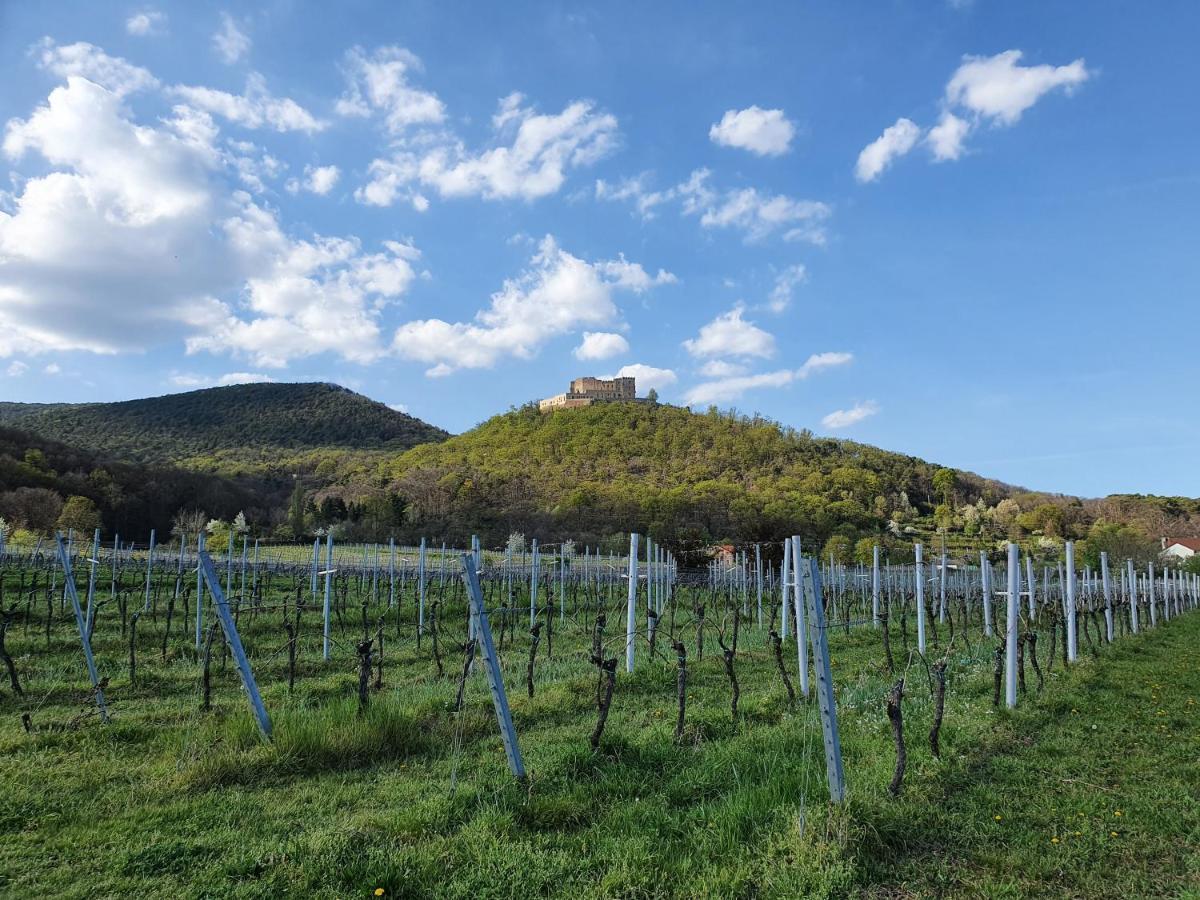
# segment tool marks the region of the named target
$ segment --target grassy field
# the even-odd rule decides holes
[[[689,650],[687,725],[684,742],[674,743],[676,660],[640,648],[637,672],[619,677],[599,753],[587,744],[595,719],[596,669],[586,660],[591,634],[580,614],[538,651],[533,699],[524,690],[529,638],[520,620],[502,661],[530,780],[521,786],[509,777],[482,674],[469,678],[463,713],[452,710],[462,658],[461,612],[446,613],[441,644],[446,674],[438,676],[427,639],[416,649],[411,595],[387,619],[382,687],[359,716],[354,645],[358,616],[352,592],[331,662],[320,661],[320,618],[310,607],[302,619],[296,687],[288,693],[281,610],[241,614],[241,628],[274,723],[274,743],[260,742],[231,664],[213,663],[213,709],[204,713],[190,623],[179,612],[162,658],[163,610],[138,624],[138,684],[129,684],[126,647],[115,608],[102,608],[94,639],[114,718],[107,728],[92,713],[77,636],[56,605],[47,647],[44,600],[13,621],[7,639],[27,695],[19,699],[0,681],[0,895],[96,897],[306,896],[583,897],[809,896],[1120,897],[1200,896],[1200,614],[1089,653],[1081,637],[1081,661],[1065,674],[1060,659],[1048,671],[1042,631],[1044,691],[1029,671],[1029,690],[1013,714],[992,706],[992,646],[973,632],[948,653],[945,627],[929,658],[947,657],[949,678],[940,761],[927,745],[932,709],[925,664],[906,651],[899,627],[892,626],[893,652],[908,676],[904,712],[910,766],[898,800],[886,793],[896,757],[883,700],[889,686],[877,630],[830,630],[849,794],[845,807],[828,806],[820,728],[814,703],[790,707],[763,630],[743,627],[736,664],[742,699],[735,724],[712,609],[699,662],[690,599],[682,600],[676,625]],[[783,648],[795,681],[795,646]]]

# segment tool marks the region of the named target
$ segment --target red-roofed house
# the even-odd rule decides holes
[[[1162,538],[1162,556],[1185,560],[1200,552],[1200,538]]]

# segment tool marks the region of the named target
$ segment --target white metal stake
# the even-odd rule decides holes
[[[1157,623],[1156,600],[1155,596],[1154,575],[1154,567],[1152,562],[1148,567],[1148,576],[1146,586],[1146,593],[1150,614],[1150,621],[1151,627],[1156,627]]]
[[[809,561],[805,590],[808,608],[808,630],[811,640],[817,677],[817,690],[827,767],[827,779],[832,803],[844,803],[846,789],[836,708],[836,704],[827,639],[827,630],[824,614],[819,565],[815,558]],[[797,581],[801,580],[799,576],[801,567],[797,564]],[[799,636],[801,644],[806,640],[802,632]]]
[[[269,742],[271,738],[271,724],[260,694],[237,629],[229,610],[227,599],[221,590],[213,563],[208,553],[200,552],[198,569],[209,587],[213,602],[213,607],[223,631],[257,721],[262,736]]]
[[[915,557],[915,576],[918,637],[918,650],[923,656],[926,651],[926,630],[924,596],[923,550],[921,543],[916,543],[914,547]]]
[[[626,635],[626,671],[631,674],[634,670],[636,620],[636,611],[638,576],[638,551],[639,535],[635,532],[630,534],[630,545],[628,575],[628,593]]]
[[[473,613],[472,618],[476,623],[476,636],[481,646],[494,708],[501,733],[502,740],[511,772],[519,780],[523,780],[526,774],[496,653],[473,555],[465,552],[461,556],[467,590]]]
[[[880,548],[877,543],[873,548],[872,575],[872,612],[873,624],[876,628],[880,626]]]
[[[783,543],[783,558],[781,570],[781,602],[780,611],[782,619],[780,633],[781,639],[785,641],[788,636],[788,620],[790,566],[791,544],[790,540],[785,539]]]
[[[199,567],[199,554],[205,550],[205,532],[202,526],[197,533],[196,607],[195,620],[195,645],[197,654],[201,652],[203,640],[203,595],[204,579]]]
[[[70,563],[69,554],[63,544],[61,534],[55,531],[57,554],[64,571],[64,590],[70,599],[80,636],[90,680],[92,684],[101,721],[106,724],[109,720],[106,705],[91,646],[88,625],[80,605],[74,581],[74,576]]]
[[[150,535],[147,558],[145,595],[143,611],[148,611],[150,607],[151,597],[151,577],[155,546],[156,532],[152,529]]]
[[[1017,703],[1017,647],[1020,607],[1019,603],[1020,585],[1020,568],[1019,549],[1016,543],[1008,543],[1008,566],[1007,579],[1008,583],[1006,637],[1006,706],[1013,709]]]
[[[532,542],[531,553],[530,596],[530,628],[532,629],[536,623],[537,613],[536,605],[537,601],[538,585],[538,566],[539,560],[538,543],[535,537]]]
[[[984,635],[990,637],[993,633],[992,608],[992,594],[990,574],[990,566],[984,551],[980,551],[981,584],[983,596],[983,603]]]
[[[332,576],[334,572],[333,551],[333,537],[331,532],[326,538],[326,565],[324,575],[323,618],[323,659],[328,662],[331,652],[331,604]]]
[[[424,634],[425,603],[426,595],[426,557],[427,551],[426,540],[423,536],[420,541],[418,560],[418,630],[420,634]]]
[[[756,583],[757,605],[757,623],[760,631],[763,623],[763,608],[762,603],[763,581],[763,574],[761,552],[761,544],[755,543],[755,561]]]
[[[1033,571],[1032,558],[1029,554],[1025,556],[1026,577],[1026,581],[1028,589],[1028,607],[1030,622],[1032,623],[1036,618],[1037,612],[1035,602],[1035,583]]]
[[[803,588],[801,574],[803,569],[797,564],[793,581],[793,593],[796,629],[799,679],[802,696],[807,698],[810,692],[807,631],[805,618]],[[793,560],[802,560],[800,536],[792,536],[791,540]]]
[[[1068,657],[1070,662],[1076,662],[1078,649],[1077,641],[1076,600],[1076,575],[1074,547],[1074,542],[1068,540],[1065,544],[1066,568],[1066,608],[1065,612],[1068,648]]]
[[[1107,552],[1102,551],[1100,555],[1102,583],[1102,588],[1105,600],[1105,615],[1107,640],[1110,644],[1114,638],[1114,622],[1112,600],[1112,594]]]

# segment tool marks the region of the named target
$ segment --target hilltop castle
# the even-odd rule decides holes
[[[556,409],[588,406],[597,402],[620,401],[631,401],[636,400],[635,378],[631,377],[619,377],[607,380],[588,376],[572,380],[568,392],[549,397],[539,402],[539,411],[546,412]]]

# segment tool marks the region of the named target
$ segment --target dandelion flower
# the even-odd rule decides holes
[[[378,897],[385,895],[385,889],[381,887],[374,888],[374,895]]]
[[[1111,836],[1116,837],[1118,836],[1118,832],[1116,831],[1111,831],[1110,834]]]
[[[1057,844],[1060,842],[1058,837],[1052,837],[1051,839],[1051,843],[1053,844]]]
[[[1002,816],[998,814],[994,816],[994,820],[998,822],[1002,820]]]

